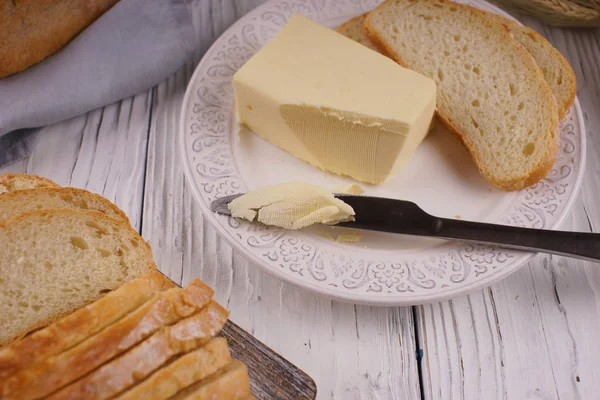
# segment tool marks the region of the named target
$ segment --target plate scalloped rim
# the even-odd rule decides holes
[[[260,48],[260,35],[267,36],[278,30],[291,14],[300,12],[318,21],[343,20],[367,11],[377,4],[378,0],[321,0],[319,10],[309,0],[270,0],[255,9],[235,23],[215,41],[196,68],[186,90],[181,111],[178,138],[183,157],[184,169],[194,196],[205,218],[233,248],[254,264],[285,281],[334,299],[356,303],[383,306],[404,306],[444,300],[488,286],[515,271],[531,259],[535,253],[502,250],[492,246],[457,244],[451,246],[452,250],[436,254],[426,252],[411,259],[396,259],[389,257],[361,255],[369,251],[341,251],[339,246],[315,246],[304,234],[245,222],[214,214],[210,210],[210,202],[216,198],[244,191],[244,184],[237,170],[229,141],[233,107],[231,77],[247,58]],[[499,222],[511,225],[555,229],[561,224],[575,200],[580,189],[585,165],[586,145],[584,121],[577,98],[561,125],[561,148],[557,162],[548,177],[537,185],[522,191],[508,215]],[[515,19],[496,7],[481,0],[461,1]]]

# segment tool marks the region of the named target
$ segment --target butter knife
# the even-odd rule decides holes
[[[553,254],[593,261],[600,261],[600,234],[535,229],[435,217],[425,212],[415,203],[408,201],[358,195],[335,194],[336,197],[350,205],[355,211],[355,221],[343,222],[336,225],[351,228],[445,239],[482,244],[492,244],[505,248]],[[217,199],[211,203],[211,211],[221,214],[231,215],[228,204],[242,194],[238,194]]]

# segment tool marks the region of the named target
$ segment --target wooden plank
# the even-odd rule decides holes
[[[373,398],[419,398],[420,394],[412,313],[411,308],[373,308],[336,302],[317,296],[276,279],[248,262],[219,237],[215,230],[204,220],[185,179],[180,161],[180,150],[175,139],[183,94],[194,67],[190,64],[155,89],[152,110],[145,189],[142,232],[153,248],[156,260],[162,271],[178,283],[186,285],[194,277],[199,277],[215,289],[217,300],[231,311],[230,318],[251,334],[306,372],[316,380],[319,398],[348,399]],[[225,29],[253,5],[240,0],[225,2],[195,2],[194,19],[200,22],[198,48],[205,49]]]
[[[445,302],[418,307],[418,324],[424,356],[422,365],[425,399],[465,398],[469,399],[558,398],[596,398],[600,390],[600,378],[596,355],[600,353],[600,344],[592,333],[600,330],[600,271],[597,264],[547,255],[537,257],[525,267],[502,282],[484,290]],[[597,31],[550,28],[526,19],[528,24],[547,36],[567,58],[575,70],[578,81],[578,96],[582,106],[587,127],[587,166],[581,194],[563,228],[569,230],[599,232],[600,208],[597,200],[600,196],[600,183],[597,178],[600,167],[600,115],[597,110],[600,103],[600,41]]]
[[[251,391],[256,398],[261,399],[300,400],[311,400],[316,398],[317,390],[315,383],[309,376],[269,348],[265,346],[252,336],[231,321],[227,321],[219,335],[227,338],[231,352],[233,358],[244,362],[248,367],[251,384]]]
[[[0,173],[11,172],[24,172],[41,175],[56,181],[60,185],[84,188],[102,195],[114,202],[128,215],[134,227],[138,228],[141,214],[143,179],[146,155],[146,146],[149,122],[150,94],[144,93],[66,121],[42,128],[36,138],[35,150],[29,158],[0,168]]]

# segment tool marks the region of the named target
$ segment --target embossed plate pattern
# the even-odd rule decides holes
[[[216,198],[249,190],[258,186],[295,179],[307,180],[318,184],[348,182],[342,178],[319,172],[259,139],[253,133],[238,133],[233,101],[232,76],[254,53],[280,30],[290,16],[298,12],[332,28],[351,17],[372,9],[379,2],[375,0],[273,0],[262,5],[238,21],[214,43],[198,66],[186,91],[181,117],[179,137],[187,177],[206,218],[231,245],[251,261],[282,279],[312,291],[341,300],[376,305],[407,305],[446,299],[489,285],[515,271],[529,260],[534,254],[481,246],[447,242],[413,241],[409,238],[365,234],[364,244],[343,244],[321,237],[314,231],[293,232],[245,222],[210,213],[210,203]],[[585,130],[579,105],[577,100],[561,124],[561,147],[556,164],[546,179],[531,188],[518,192],[506,193],[487,188],[468,160],[456,165],[456,159],[467,159],[463,149],[442,143],[448,135],[444,132],[431,134],[397,178],[379,187],[367,187],[367,193],[415,200],[430,212],[452,217],[454,208],[469,214],[471,209],[480,211],[464,217],[517,226],[553,229],[561,223],[577,195],[583,174],[585,151]],[[465,1],[471,5],[508,16],[497,8],[482,1]],[[426,166],[442,162],[444,167],[432,171]],[[453,168],[469,172],[463,175],[449,170]]]

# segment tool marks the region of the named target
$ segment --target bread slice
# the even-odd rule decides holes
[[[483,176],[491,183],[505,190],[517,190],[536,183],[543,178],[552,167],[558,151],[558,112],[552,93],[539,68],[527,51],[511,37],[508,32],[482,12],[467,6],[444,0],[387,0],[367,15],[364,27],[369,38],[400,64],[428,76],[436,82],[438,91],[437,106],[438,116],[449,129],[458,135],[470,152]]]
[[[36,398],[45,396],[93,370],[112,358],[126,351],[161,329],[165,325],[173,324],[182,318],[192,315],[209,303],[214,292],[197,278],[186,289],[174,288],[157,294],[149,301],[119,321],[64,352],[36,363],[29,368],[19,371],[0,383],[0,397],[19,398]]]
[[[576,80],[575,73],[566,59],[551,43],[533,29],[494,13],[485,12],[487,16],[508,29],[513,38],[521,44],[531,55],[541,69],[545,78],[549,85],[557,101],[558,105],[559,118],[563,119],[574,101],[576,93]]]
[[[545,78],[557,100],[560,119],[564,118],[576,95],[576,77],[570,65],[563,55],[547,40],[533,29],[497,14],[481,10],[489,17],[509,30],[513,38],[526,48],[541,69]],[[363,27],[367,13],[351,18],[335,30],[341,34],[376,51],[380,51],[364,32]]]
[[[96,300],[106,293],[129,281],[155,269],[150,248],[140,235],[126,224],[96,211],[70,210],[51,210],[28,213],[0,223],[0,321],[0,346]]]
[[[17,216],[24,213],[38,210],[61,209],[74,209],[93,210],[101,212],[111,217],[122,221],[129,225],[128,217],[117,207],[112,202],[101,196],[82,189],[59,187],[47,187],[43,188],[24,190],[19,190],[4,194],[0,198],[0,222]]]
[[[0,195],[6,193],[18,190],[39,188],[44,187],[59,187],[59,185],[48,179],[34,175],[22,174],[0,174]]]
[[[163,327],[160,331],[119,357],[105,364],[88,375],[57,392],[48,398],[53,400],[76,399],[85,399],[89,400],[110,398],[144,379],[173,357],[197,348],[212,338],[223,326],[227,319],[228,312],[217,303],[213,302],[198,313],[179,322],[172,326]]]
[[[363,29],[364,20],[366,19],[367,13],[359,15],[349,20],[337,28],[336,31],[349,38],[377,52],[381,52],[379,48],[370,40],[364,32]]]
[[[231,358],[226,339],[222,338],[213,338],[201,348],[177,358],[154,373],[146,379],[116,398],[119,400],[127,400],[148,399],[159,400],[166,399],[188,386],[207,377],[225,366],[231,362]]]
[[[140,278],[130,281],[91,304],[79,309],[71,314],[44,328],[0,350],[0,380],[14,374],[17,370],[27,368],[35,362],[40,362],[51,356],[56,355],[76,345],[122,318],[145,303],[157,293],[173,285],[164,275],[157,271],[151,271]]]
[[[250,393],[248,372],[246,365],[239,361],[235,360],[225,367],[209,377],[183,390],[171,398],[173,400],[211,400],[222,399],[235,400],[247,398]]]

